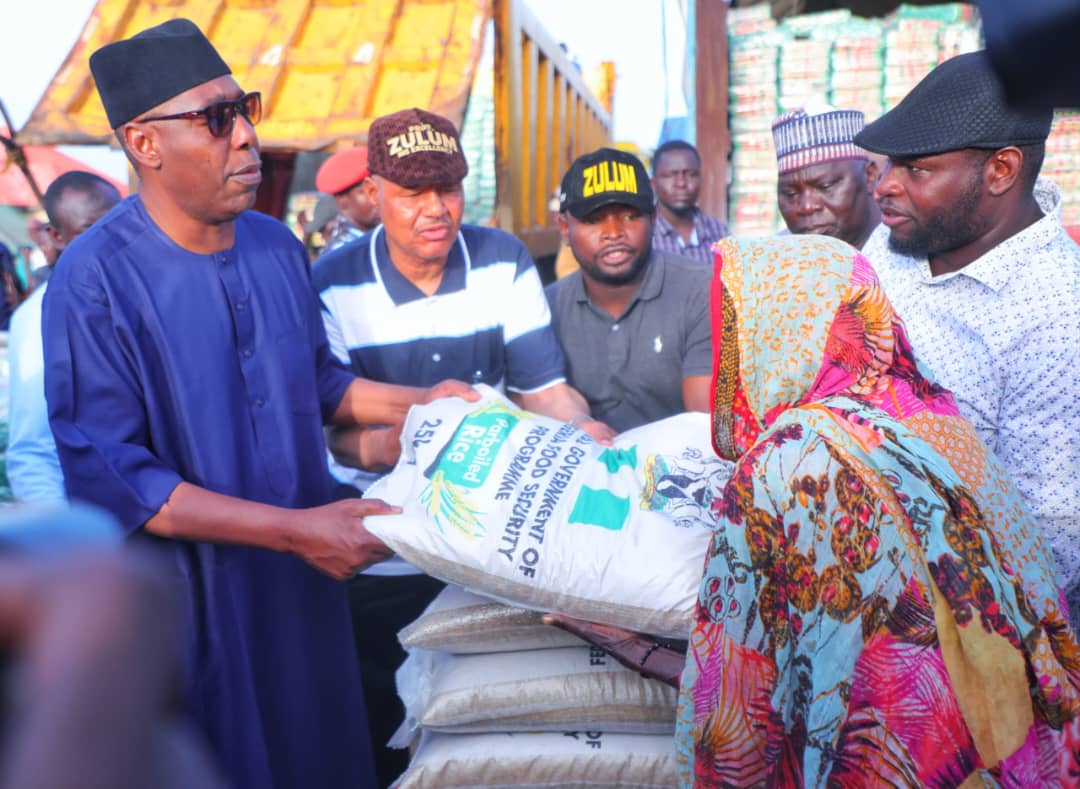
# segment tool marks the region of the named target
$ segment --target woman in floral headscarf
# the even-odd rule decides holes
[[[713,291],[714,354],[713,437],[717,453],[738,463],[720,505],[719,522],[709,551],[681,681],[677,742],[681,786],[1077,786],[1080,782],[1080,652],[1068,625],[1051,558],[1012,484],[943,390],[920,371],[900,323],[866,260],[843,241],[817,236],[791,236],[765,240],[726,239],[718,244]],[[649,667],[657,649],[610,637],[602,638]]]

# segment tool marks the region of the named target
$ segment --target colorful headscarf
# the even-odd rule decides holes
[[[824,236],[788,236],[766,239],[724,240],[721,244],[712,295],[714,349],[713,408],[714,447],[720,456],[736,461],[784,411],[843,393],[880,408],[895,418],[904,419],[927,409],[940,415],[957,415],[951,394],[928,379],[914,359],[906,333],[866,259],[847,244]]]
[[[1007,786],[1069,785],[1080,766],[1080,653],[1069,626],[1051,558],[1032,519],[996,460],[979,442],[971,425],[914,359],[903,328],[866,260],[845,242],[816,235],[726,240],[719,242],[713,289],[714,336],[713,437],[717,451],[738,464],[717,510],[721,520],[709,551],[681,689],[678,740],[682,786],[958,785],[969,778]]]

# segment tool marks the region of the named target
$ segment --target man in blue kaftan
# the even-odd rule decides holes
[[[390,554],[363,526],[363,516],[390,511],[381,501],[331,503],[322,424],[394,424],[415,401],[467,387],[444,386],[428,392],[356,380],[331,358],[302,245],[278,221],[250,211],[261,176],[255,126],[262,111],[259,94],[243,93],[210,43],[191,21],[173,20],[96,51],[90,63],[107,115],[142,182],[139,191],[69,247],[54,274],[44,304],[45,384],[50,418],[69,496],[98,504],[116,516],[132,541],[157,543],[170,557],[170,581],[186,603],[186,688],[194,719],[203,727],[230,783],[239,789],[372,786],[370,746],[344,585],[338,581]]]

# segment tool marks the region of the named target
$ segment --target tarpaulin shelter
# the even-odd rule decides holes
[[[520,0],[98,0],[82,32],[17,138],[23,144],[115,144],[88,67],[88,56],[100,47],[172,18],[188,17],[204,31],[230,67],[239,86],[263,93],[263,118],[257,130],[263,159],[263,178],[255,208],[282,218],[298,152],[323,151],[364,143],[372,119],[403,108],[418,106],[448,117],[461,129],[490,23],[495,21],[495,171],[489,175],[498,185],[494,221],[522,238],[536,254],[554,253],[559,237],[547,213],[547,201],[573,157],[611,141],[610,105],[615,73],[609,68],[606,105],[594,95],[560,46],[545,33]]]
[[[364,142],[372,118],[410,106],[422,106],[446,116],[461,125],[483,39],[482,32],[491,15],[491,0],[430,0],[420,3],[401,0],[241,0],[98,0],[81,34],[17,138],[24,144],[115,144],[88,67],[88,56],[100,47],[172,18],[188,17],[204,31],[233,70],[233,76],[244,89],[262,91],[264,114],[258,132],[263,158],[263,183],[256,208],[281,217],[297,153]]]
[[[127,194],[127,186],[76,159],[48,146],[27,146],[23,149],[29,169],[39,187],[43,192],[56,177],[66,172],[77,170],[92,172],[99,175],[117,187],[123,194]],[[24,174],[9,154],[4,158],[0,158],[0,205],[33,208],[40,207],[38,200]],[[9,128],[4,124],[0,124],[0,135],[10,139]],[[0,148],[0,157],[4,157],[4,149]]]
[[[428,0],[424,3],[389,0],[174,0],[165,3],[142,0],[98,0],[79,38],[18,136],[23,144],[112,144],[112,136],[89,70],[88,56],[99,47],[175,17],[188,17],[204,31],[233,70],[233,76],[244,89],[262,91],[265,110],[258,137],[263,151],[320,150],[343,140],[364,142],[372,118],[410,106],[422,106],[461,123],[483,41],[483,27],[491,17],[491,0]]]

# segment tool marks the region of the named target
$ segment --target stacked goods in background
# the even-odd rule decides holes
[[[976,50],[982,46],[981,27],[976,8],[962,3],[952,3],[932,6],[901,5],[888,22],[885,37],[884,101],[887,109],[893,107],[928,73],[938,64],[959,54]]]
[[[892,15],[879,19],[863,19],[842,10],[788,17],[778,24],[771,18],[769,3],[730,9],[728,16],[730,70],[729,105],[732,150],[728,221],[734,233],[742,235],[771,235],[784,227],[776,206],[776,162],[770,129],[772,120],[781,113],[800,106],[811,108],[824,101],[836,108],[861,109],[869,122],[896,104],[941,61],[982,47],[981,26],[975,6],[962,3],[921,6],[901,5]],[[1062,219],[1066,226],[1080,225],[1080,112],[1058,112],[1049,141],[1042,174],[1059,185],[1062,193]]]
[[[939,23],[932,19],[909,19],[897,18],[887,29],[885,33],[883,100],[886,107],[890,108],[898,104],[910,90],[916,84],[940,62],[937,30]]]
[[[784,19],[779,28],[786,38],[780,47],[779,73],[781,78],[778,88],[780,113],[784,113],[798,108],[823,104],[828,101],[830,77],[830,56],[833,44],[830,29],[850,21],[851,13],[845,9],[791,17]]]
[[[731,182],[729,194],[729,214],[731,227],[744,234],[769,234],[774,227],[776,170],[770,129],[771,121],[778,112],[779,68],[779,49],[784,37],[771,17],[768,3],[729,10],[729,109],[732,144],[731,169],[735,179]]]
[[[862,111],[869,120],[883,114],[882,93],[882,83],[884,71],[884,25],[881,20],[853,18],[836,29],[830,59],[829,103],[835,107]],[[827,35],[829,31],[823,31],[818,35]]]
[[[465,197],[463,221],[470,224],[489,225],[494,212],[496,200],[495,121],[494,80],[491,65],[485,62],[477,70],[461,132],[462,148],[470,168],[463,184]]]
[[[1061,213],[1062,223],[1067,227],[1080,227],[1080,111],[1058,111],[1046,146],[1046,155],[1041,173],[1045,177],[1050,179],[1059,187],[1062,197],[1062,208]]]

